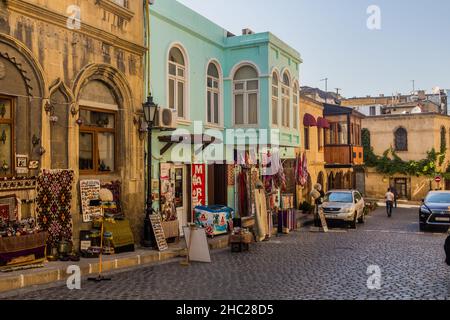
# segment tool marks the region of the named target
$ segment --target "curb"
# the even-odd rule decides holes
[[[75,265],[80,267],[81,275],[83,277],[98,273],[99,268],[98,259],[83,259],[79,262],[75,263],[60,263],[56,265],[52,263],[45,263],[44,268],[13,272],[15,274],[10,276],[0,274],[0,293],[21,289],[33,286],[46,285],[60,281],[65,281],[70,276],[67,272],[67,267],[71,265]],[[103,272],[108,272],[129,269],[134,267],[155,265],[164,261],[186,256],[186,248],[174,248],[164,252],[154,251],[144,251],[140,250],[139,253],[128,254],[122,257],[108,256],[104,256],[102,267]],[[228,248],[228,237],[219,237],[211,240],[209,244],[210,250],[218,250]]]

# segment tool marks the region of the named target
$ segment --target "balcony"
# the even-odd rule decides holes
[[[364,164],[363,155],[363,147],[358,146],[344,145],[329,145],[325,147],[325,161],[327,165],[345,166],[362,165]]]

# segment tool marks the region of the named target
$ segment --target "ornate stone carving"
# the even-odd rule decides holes
[[[6,75],[6,68],[4,64],[4,62],[3,64],[0,60],[0,80],[4,79]]]

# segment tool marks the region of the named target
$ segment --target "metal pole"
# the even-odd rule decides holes
[[[148,122],[148,141],[147,146],[148,144],[147,159],[147,195],[146,216],[144,222],[144,244],[143,242],[144,247],[153,247],[154,245],[153,233],[150,218],[154,211],[153,209],[152,192],[152,149],[152,136],[153,122]]]

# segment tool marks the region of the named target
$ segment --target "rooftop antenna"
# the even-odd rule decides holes
[[[340,94],[340,90],[341,92],[342,88],[336,88],[335,87],[336,93],[339,97]]]
[[[325,92],[328,92],[328,81],[329,79],[328,78],[324,78],[324,79],[319,80],[321,81],[325,81]]]

